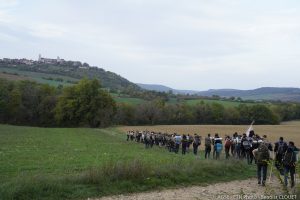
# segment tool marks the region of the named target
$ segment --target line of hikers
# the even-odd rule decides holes
[[[275,156],[275,166],[282,176],[284,174],[284,182],[287,187],[288,183],[288,174],[290,174],[291,180],[290,186],[294,188],[295,182],[295,177],[298,148],[295,147],[294,142],[285,142],[281,136],[275,144],[274,151],[272,144],[267,139],[266,135],[261,137],[253,132],[255,131],[250,131],[249,135],[245,134],[239,135],[238,133],[234,133],[232,137],[228,136],[225,137],[224,142],[225,158],[228,159],[231,157],[239,159],[246,159],[248,164],[252,164],[254,162],[257,166],[257,170],[258,184],[265,185],[267,176],[267,168],[270,163],[271,155],[271,151]],[[194,156],[198,154],[198,150],[201,144],[202,136],[196,134],[192,135],[188,134],[181,135],[176,133],[172,134],[147,131],[127,131],[127,142],[129,140],[143,143],[146,148],[151,148],[155,145],[161,147],[166,147],[169,152],[175,152],[177,155],[181,146],[181,153],[184,155],[190,152],[190,147],[192,147]],[[205,159],[209,159],[212,150],[214,159],[220,159],[220,156],[223,149],[223,140],[217,132],[213,137],[209,134],[204,139],[204,145],[205,151],[204,155]]]

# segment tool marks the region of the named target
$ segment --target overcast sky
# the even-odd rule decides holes
[[[265,86],[300,87],[300,0],[178,0],[42,0],[0,0],[0,57],[37,59],[39,52],[44,57],[54,58],[58,56],[67,60],[78,60],[117,73],[133,82],[163,84],[178,89],[190,89],[199,90],[225,88],[250,89]]]

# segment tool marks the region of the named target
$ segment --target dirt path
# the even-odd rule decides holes
[[[127,195],[120,195],[105,197],[92,200],[114,200],[118,199],[125,200],[148,200],[153,199],[157,200],[190,199],[206,200],[219,199],[270,199],[270,197],[274,197],[276,195],[282,195],[283,191],[282,187],[276,177],[272,177],[271,182],[267,184],[265,188],[257,184],[257,179],[251,179],[239,181],[235,181],[224,183],[220,183],[207,186],[194,186],[182,188],[169,189],[157,191],[148,192],[131,194]],[[248,196],[242,196],[246,194]]]

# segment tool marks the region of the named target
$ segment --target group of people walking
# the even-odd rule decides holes
[[[233,158],[240,159],[245,159],[250,166],[254,162],[257,166],[257,170],[258,184],[264,186],[266,182],[268,166],[271,162],[270,161],[273,153],[275,166],[282,176],[284,174],[284,184],[288,186],[288,174],[291,177],[290,186],[295,187],[295,177],[296,167],[298,148],[295,147],[294,142],[291,141],[288,143],[280,136],[279,141],[274,144],[274,149],[271,142],[268,141],[266,135],[261,137],[253,132],[255,131],[250,131],[249,133],[240,135],[236,132],[232,136],[226,135],[224,141],[217,132],[213,137],[209,133],[204,139],[204,158],[209,160],[211,152],[213,152],[213,159],[220,159],[220,156],[223,149],[225,150],[225,159]],[[158,132],[144,131],[127,131],[127,141],[136,141],[144,144],[146,148],[151,148],[155,145],[161,147],[165,147],[170,152],[178,154],[181,146],[181,154],[184,155],[192,151],[194,155],[198,155],[199,148],[202,143],[202,136],[195,134],[194,135],[186,134],[181,135],[176,133],[171,134]]]

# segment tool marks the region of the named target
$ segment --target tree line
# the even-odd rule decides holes
[[[144,103],[137,106],[126,104],[119,104],[116,115],[116,120],[117,124],[128,125],[138,125],[149,124],[153,125],[158,124],[230,124],[234,125],[243,124],[250,124],[254,119],[256,124],[278,124],[282,121],[294,120],[295,119],[300,119],[300,105],[296,104],[281,104],[268,106],[263,104],[256,104],[252,105],[242,104],[236,107],[225,107],[221,104],[217,103],[204,103],[203,101],[195,105],[189,105],[184,103],[172,104],[167,104],[160,100],[156,100]]]
[[[217,103],[207,103],[201,102],[195,105],[189,105],[183,102],[169,104],[165,98],[155,98],[139,105],[134,105],[123,103],[117,104],[107,90],[103,89],[99,81],[95,79],[91,80],[83,79],[76,85],[63,87],[55,87],[30,81],[11,81],[0,79],[0,123],[23,125],[51,127],[106,127],[112,125],[134,125],[177,124],[248,124],[255,120],[257,124],[278,124],[282,121],[286,121],[296,119],[300,119],[300,104],[290,103],[272,104],[268,105],[264,104],[252,104],[254,105],[241,104],[235,107],[225,107],[221,104]]]
[[[83,79],[76,85],[63,88],[50,86],[46,84],[40,84],[30,81],[14,81],[0,80],[0,122],[4,123],[20,125],[44,126],[75,127],[81,126],[100,127],[110,126],[113,122],[116,111],[116,104],[110,94],[101,88],[99,81],[95,79],[93,80]]]

